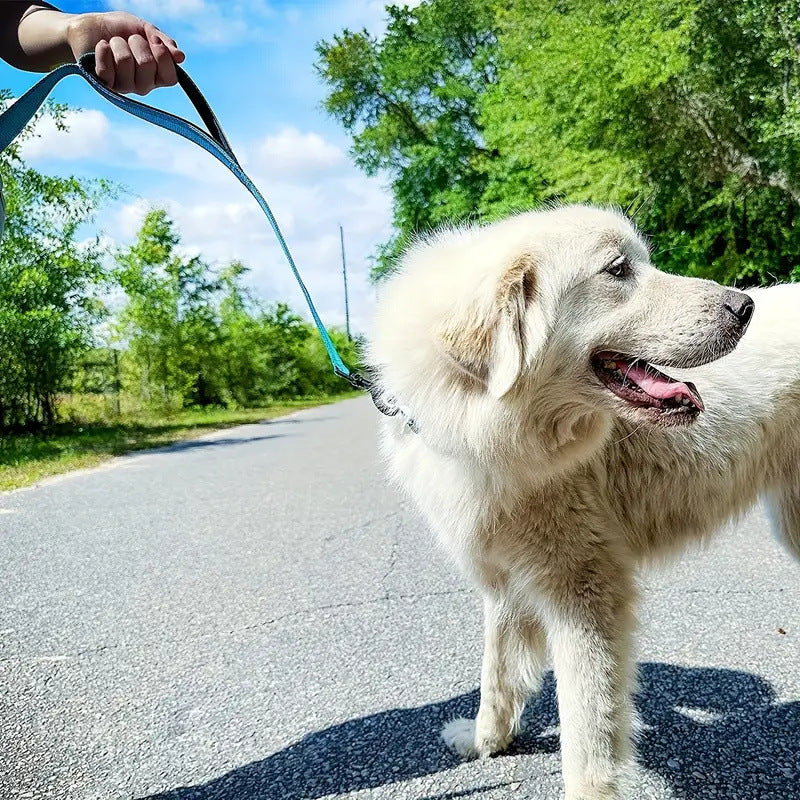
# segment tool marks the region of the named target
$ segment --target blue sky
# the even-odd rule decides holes
[[[330,2],[284,2],[280,0],[172,0],[112,0],[106,3],[63,2],[58,7],[71,12],[121,8],[146,18],[174,37],[188,56],[184,66],[205,93],[244,164],[272,206],[324,319],[329,324],[343,323],[338,234],[338,222],[344,224],[351,282],[351,305],[356,329],[368,331],[373,291],[367,281],[369,255],[390,233],[390,196],[383,178],[366,179],[348,160],[348,137],[319,107],[325,92],[314,71],[315,43],[347,27],[380,33],[384,23],[383,3],[366,0],[334,0]],[[264,300],[285,299],[303,313],[302,300],[255,203],[224,168],[194,146],[115,110],[74,77],[62,83],[54,97],[79,110],[70,116],[70,132],[61,134],[45,123],[23,152],[36,168],[49,173],[111,178],[129,189],[119,201],[102,208],[97,227],[112,243],[130,242],[147,207],[166,206],[179,225],[187,252],[200,253],[216,264],[239,258],[251,267],[250,282]],[[152,92],[147,101],[193,119],[192,110],[176,88]],[[35,76],[0,64],[0,84],[19,94],[31,84]]]

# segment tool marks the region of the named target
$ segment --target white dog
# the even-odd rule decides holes
[[[505,748],[516,733],[526,699],[539,688],[547,648],[556,670],[564,776],[567,800],[617,800],[631,752],[633,661],[631,643],[636,601],[636,565],[708,535],[765,496],[773,506],[776,531],[796,555],[800,547],[800,286],[785,285],[744,294],[708,281],[664,274],[652,266],[646,244],[622,214],[581,205],[523,214],[493,225],[445,232],[412,247],[382,292],[369,360],[382,387],[413,414],[418,432],[392,419],[386,422],[384,442],[393,474],[410,493],[450,553],[482,592],[485,603],[485,645],[478,719],[453,721],[442,732],[447,743],[463,755],[489,755]]]

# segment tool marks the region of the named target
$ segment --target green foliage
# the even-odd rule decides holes
[[[367,171],[389,170],[393,183],[397,236],[378,250],[375,275],[382,274],[408,236],[444,221],[468,218],[489,219],[547,201],[585,201],[622,206],[634,212],[653,240],[658,263],[671,270],[733,282],[799,278],[800,230],[795,222],[800,184],[800,0],[558,0],[522,0],[477,4],[443,0],[427,0],[414,10],[388,8],[389,24],[382,39],[346,32],[319,46],[319,69],[329,88],[326,107],[353,135],[355,161]]]
[[[129,301],[120,316],[120,336],[129,345],[127,362],[139,392],[147,399],[167,406],[174,402],[209,405],[221,402],[220,389],[212,381],[215,370],[216,316],[213,302],[220,285],[203,261],[197,257],[185,258],[177,254],[176,249],[180,241],[172,222],[163,210],[153,210],[147,214],[135,244],[117,254],[117,278]]]
[[[118,338],[128,346],[122,356],[122,386],[153,405],[165,408],[218,405],[244,408],[289,398],[320,396],[347,388],[333,372],[315,329],[281,303],[265,308],[242,284],[248,268],[235,262],[216,274],[199,258],[185,258],[178,254],[180,240],[173,224],[162,209],[148,212],[135,244],[119,253],[117,277],[129,300],[119,316]],[[343,354],[358,363],[353,346],[342,347]],[[333,330],[333,338],[343,345],[342,337]]]
[[[513,153],[517,165],[489,177],[493,193],[517,198],[531,189],[531,174],[540,176],[535,200],[555,198],[616,204],[637,210],[642,226],[651,233],[660,263],[668,269],[731,282],[738,280],[770,281],[791,276],[800,252],[800,240],[794,219],[800,194],[798,104],[798,3],[754,0],[647,0],[606,3],[578,0],[553,5],[539,0],[518,0],[499,16],[501,48],[506,65],[496,86],[481,99],[487,140],[503,153]],[[489,192],[483,210],[493,203]]]
[[[303,398],[320,398],[350,391],[349,386],[334,375],[315,329],[283,304],[263,306],[243,286],[247,268],[235,262],[218,273],[200,258],[181,254],[179,233],[163,209],[148,213],[134,244],[117,252],[114,267],[108,270],[109,254],[95,241],[78,241],[80,226],[92,221],[99,204],[115,196],[115,188],[107,182],[48,177],[30,168],[21,160],[19,143],[35,129],[31,126],[0,157],[0,169],[6,204],[5,232],[0,242],[0,434],[0,451],[11,441],[5,434],[16,430],[55,431],[60,420],[76,413],[75,397],[83,398],[83,405],[103,407],[115,423],[125,418],[125,404],[163,416],[199,406],[211,415],[210,407],[251,408]],[[358,365],[357,349],[339,331],[330,332],[349,364]],[[47,103],[44,112],[62,129],[65,107]],[[114,315],[102,301],[122,290],[126,301]],[[0,105],[10,100],[10,92],[0,90]]]
[[[24,165],[13,147],[0,161],[7,208],[6,229],[0,245],[0,430],[52,428],[58,420],[58,398],[66,392],[108,398],[111,414],[120,416],[120,396],[132,398],[160,415],[191,407],[253,408],[296,398],[322,397],[350,390],[346,383],[334,375],[315,329],[281,303],[267,307],[255,300],[242,283],[248,269],[235,262],[217,274],[201,258],[182,256],[176,227],[162,209],[148,213],[134,244],[116,253],[116,266],[108,273],[104,268],[104,254],[96,242],[81,243],[75,238],[80,225],[91,220],[98,203],[113,193],[107,184],[46,177]],[[125,292],[125,304],[113,317],[100,299],[119,287]],[[330,333],[352,365],[359,363],[354,345],[336,330]],[[99,346],[100,322],[105,321],[105,343]]]
[[[52,423],[56,415],[56,395],[66,384],[72,367],[91,342],[93,327],[105,313],[97,293],[106,280],[97,243],[84,244],[76,241],[79,225],[91,220],[98,202],[111,191],[104,183],[87,184],[71,179],[46,177],[27,167],[19,158],[15,148],[10,148],[0,158],[0,176],[3,182],[6,206],[5,232],[0,243],[0,353],[3,359],[0,374],[0,429],[31,428]]]
[[[403,236],[473,216],[486,186],[488,166],[495,154],[485,148],[477,99],[496,78],[496,40],[491,6],[479,0],[439,0],[414,8],[388,6],[389,21],[385,36],[379,42],[366,31],[356,33],[345,30],[331,41],[318,44],[318,72],[331,88],[324,107],[353,135],[353,157],[369,175],[385,170],[391,175],[394,201],[394,221],[400,237],[378,251],[374,274],[384,274],[402,246]]]

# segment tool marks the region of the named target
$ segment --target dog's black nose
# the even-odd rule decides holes
[[[747,326],[751,320],[754,308],[754,302],[748,295],[737,291],[727,290],[723,299],[723,305],[729,312],[735,316],[743,328]]]

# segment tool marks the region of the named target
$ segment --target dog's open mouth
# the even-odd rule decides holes
[[[596,353],[592,358],[592,366],[599,379],[613,393],[628,403],[636,407],[652,409],[660,416],[689,421],[705,410],[703,402],[695,386],[690,382],[680,382],[662,373],[643,360],[608,351]]]

